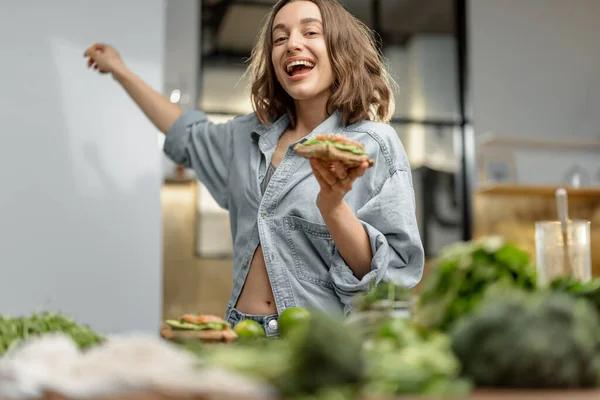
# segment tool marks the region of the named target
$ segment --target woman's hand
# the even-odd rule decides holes
[[[114,74],[125,69],[125,66],[118,52],[110,45],[100,43],[96,43],[87,49],[84,54],[84,57],[88,57],[88,67],[92,67],[96,70],[103,74],[109,73]]]
[[[342,204],[344,196],[352,189],[352,184],[356,179],[364,174],[369,165],[366,161],[358,167],[350,168],[346,168],[339,160],[328,164],[321,161],[313,157],[310,162],[313,172],[320,186],[320,192],[317,198],[317,206],[322,212],[328,212],[338,207]]]

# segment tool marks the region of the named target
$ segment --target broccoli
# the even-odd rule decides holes
[[[479,386],[534,389],[541,388],[575,388],[592,387],[600,384],[600,336],[600,319],[593,304],[586,299],[555,291],[530,293],[515,290],[485,299],[478,310],[458,321],[451,332],[452,348],[462,365],[464,373]]]
[[[592,302],[600,313],[600,278],[594,278],[588,281],[582,282],[576,279],[572,276],[567,276],[558,278],[552,281],[549,286],[550,290],[566,292],[575,296],[585,298]]]
[[[289,359],[290,363],[289,368],[276,385],[283,395],[313,395],[324,389],[344,387],[346,391],[360,386],[363,382],[364,373],[366,364],[362,350],[362,342],[359,335],[339,320],[313,310],[309,322],[304,329],[296,330],[288,338],[290,349]]]

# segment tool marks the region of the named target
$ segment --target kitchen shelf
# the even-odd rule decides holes
[[[496,195],[512,195],[551,196],[555,196],[555,191],[561,187],[565,188],[569,197],[596,197],[600,198],[600,187],[586,187],[578,188],[566,186],[529,185],[503,184],[484,184],[474,190],[479,195],[491,194]]]

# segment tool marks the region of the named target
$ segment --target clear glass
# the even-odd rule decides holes
[[[562,229],[561,221],[537,221],[535,227],[536,258],[538,282],[542,286],[559,277],[570,276],[582,282],[591,280],[591,254],[590,231],[590,221],[582,220],[569,220],[566,225],[566,235]]]

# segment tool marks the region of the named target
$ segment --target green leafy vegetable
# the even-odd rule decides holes
[[[528,253],[511,243],[506,243],[501,237],[489,237],[483,239],[453,244],[443,249],[433,265],[433,270],[424,281],[418,300],[415,321],[421,328],[447,330],[460,317],[476,309],[480,303],[486,291],[493,286],[514,287],[532,290],[536,287],[535,268],[530,262]]]
[[[471,390],[471,385],[469,381],[460,378],[461,367],[458,360],[452,352],[450,340],[447,335],[440,333],[434,333],[424,336],[407,321],[399,319],[391,319],[381,325],[379,331],[368,343],[366,350],[366,355],[368,362],[367,383],[364,391],[366,396],[388,396],[392,397],[404,395],[453,396],[462,396],[468,394]]]
[[[470,381],[460,378],[460,365],[451,350],[449,336],[439,333],[423,334],[412,326],[408,320],[391,318],[380,322],[370,337],[360,337],[352,325],[312,311],[312,316],[307,329],[298,330],[286,339],[267,339],[224,345],[203,345],[189,341],[183,342],[186,347],[200,356],[201,360],[269,382],[278,390],[281,396],[291,400],[334,400],[347,400],[379,395],[394,397],[404,395],[464,395],[471,390]]]
[[[34,313],[33,315],[25,317],[18,317],[0,316],[0,356],[23,341],[33,337],[51,333],[62,333],[71,337],[76,344],[82,349],[86,348],[101,342],[103,338],[94,332],[87,326],[79,324],[73,320],[59,313],[47,313]]]

